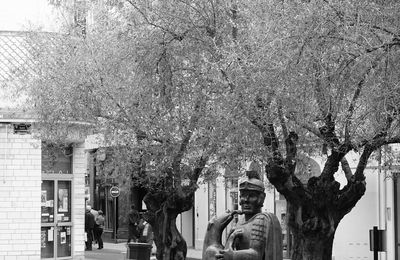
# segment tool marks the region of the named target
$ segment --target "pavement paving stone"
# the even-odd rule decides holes
[[[92,251],[85,251],[85,260],[126,260],[126,254],[127,252],[126,243],[104,243],[104,248],[99,251],[95,245]],[[202,250],[198,249],[189,248],[187,254],[187,260],[201,260],[202,256]],[[150,260],[157,260],[153,254]],[[284,260],[290,260],[289,258]]]
[[[104,248],[100,250],[99,249],[98,250],[96,245],[94,245],[92,251],[85,251],[85,260],[125,260],[126,258],[127,249],[126,247],[126,243],[104,243]],[[201,260],[202,251],[198,249],[193,249],[189,248],[187,254],[187,260]],[[154,254],[151,258],[151,260],[156,260]]]

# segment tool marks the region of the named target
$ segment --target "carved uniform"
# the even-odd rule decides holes
[[[282,251],[282,236],[280,224],[275,215],[268,213],[258,213],[247,221],[239,222],[237,226],[233,228],[229,234],[225,249],[230,249],[234,251],[233,260],[249,259],[256,260],[283,260]]]

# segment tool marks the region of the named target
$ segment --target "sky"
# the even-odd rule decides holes
[[[0,31],[13,31],[28,30],[34,28],[38,26],[42,28],[47,31],[51,31],[55,30],[54,15],[54,10],[48,4],[48,0],[0,0]]]

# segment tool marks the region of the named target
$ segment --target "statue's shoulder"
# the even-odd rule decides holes
[[[268,212],[263,212],[256,214],[253,218],[253,220],[264,220],[271,221],[278,220],[276,216],[272,213]]]
[[[265,254],[265,258],[262,260],[282,260],[283,258],[282,254],[283,250],[282,245],[282,235],[281,226],[279,221],[275,214],[268,212],[263,212],[260,214],[264,215],[265,218],[268,222],[268,230],[265,234],[266,238]]]
[[[279,223],[279,221],[277,217],[274,213],[268,212],[261,212],[263,213],[259,213],[264,216],[265,219],[274,223]]]
[[[271,221],[269,216],[267,214],[261,213],[259,213],[255,215],[250,222],[253,230],[258,230],[263,232],[263,234],[266,230],[267,226],[269,226]]]
[[[253,217],[253,221],[265,221],[270,219],[270,218],[267,214],[263,213],[259,213],[257,214]]]

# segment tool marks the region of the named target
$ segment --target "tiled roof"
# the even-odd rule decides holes
[[[21,80],[34,74],[34,70],[33,65],[30,59],[29,47],[26,40],[27,38],[27,32],[22,32],[0,31],[0,85],[9,84],[17,84]]]
[[[7,85],[8,86],[13,86],[21,84],[21,82],[25,82],[36,75],[34,56],[39,50],[37,43],[38,44],[49,43],[55,47],[55,33],[40,33],[9,31],[0,31],[0,87]],[[32,36],[37,37],[35,36],[40,35],[40,41],[34,42]]]

